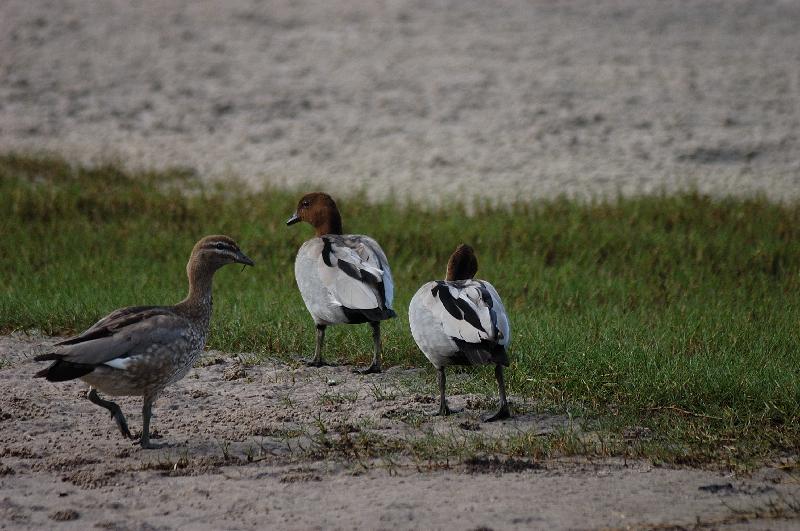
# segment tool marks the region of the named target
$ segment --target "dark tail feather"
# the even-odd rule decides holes
[[[492,360],[495,364],[502,365],[506,367],[510,366],[510,360],[509,360],[507,351],[504,345],[498,345],[500,344],[494,346],[492,350]]]
[[[350,324],[357,324],[369,322],[376,322],[396,317],[398,315],[392,309],[386,308],[360,309],[351,309],[346,307],[342,307],[343,310],[347,319]]]
[[[376,321],[380,321],[396,317],[396,313],[392,309],[383,307],[385,308],[377,308],[365,310],[366,309],[356,310],[359,312],[369,321],[375,322]]]
[[[48,381],[55,382],[67,381],[75,379],[90,373],[94,370],[94,366],[90,365],[78,364],[61,360],[57,360],[48,367],[35,373],[34,378],[46,378]]]
[[[480,365],[493,363],[498,365],[509,366],[509,361],[505,346],[484,340],[480,343],[470,343],[456,338],[452,338],[461,352],[465,355],[466,359],[470,365]]]
[[[48,354],[43,354],[35,356],[33,359],[35,361],[45,361],[58,360],[62,357],[58,354],[52,353],[46,353]]]

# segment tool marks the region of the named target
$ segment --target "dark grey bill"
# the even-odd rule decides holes
[[[254,266],[254,262],[242,252],[240,251],[236,259],[236,262],[243,264],[246,266]]]
[[[286,222],[286,226],[291,225],[296,223],[300,221],[300,219],[295,212]]]

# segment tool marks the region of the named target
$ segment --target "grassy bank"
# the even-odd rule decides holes
[[[598,423],[628,451],[673,461],[743,460],[799,450],[800,438],[800,205],[775,205],[763,200],[714,200],[694,194],[582,204],[566,200],[516,205],[509,209],[477,206],[474,217],[455,204],[445,211],[387,204],[369,205],[355,197],[340,197],[346,231],[370,233],[383,245],[394,271],[398,318],[385,325],[386,364],[427,365],[408,332],[406,306],[419,284],[443,276],[447,256],[459,242],[475,246],[480,262],[479,276],[496,285],[511,315],[513,339],[510,393],[537,399],[542,408],[569,411]],[[208,233],[231,234],[257,263],[256,268],[222,270],[215,280],[215,309],[210,346],[229,351],[250,351],[261,357],[297,358],[313,351],[313,326],[294,284],[293,261],[298,246],[312,234],[309,226],[284,227],[300,195],[275,189],[253,194],[240,186],[204,187],[183,171],[129,175],[115,167],[75,168],[62,160],[0,156],[0,329],[38,329],[51,335],[79,331],[113,308],[127,305],[172,303],[186,294],[184,264],[195,240]],[[371,351],[368,327],[334,327],[329,335],[327,354],[344,362],[367,362]],[[491,371],[482,370],[458,385],[495,394]],[[633,440],[626,436],[632,425],[648,428]]]

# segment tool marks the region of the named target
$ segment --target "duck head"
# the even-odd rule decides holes
[[[246,266],[253,266],[254,262],[242,252],[234,240],[228,236],[220,235],[211,235],[203,238],[195,244],[186,267],[187,274],[189,281],[189,293],[183,302],[192,305],[198,305],[210,312],[212,280],[216,271],[225,265],[233,263],[240,263]]]
[[[234,263],[239,263],[246,265],[253,266],[254,262],[243,253],[235,241],[230,237],[223,235],[211,235],[203,238],[196,243],[193,249],[187,267],[187,271],[197,267],[213,271],[227,264]]]
[[[451,281],[472,279],[477,272],[478,268],[478,262],[474,252],[473,248],[465,244],[460,244],[452,254],[449,259],[447,267],[446,280]]]
[[[298,222],[303,221],[307,222],[312,225],[315,229],[317,237],[327,234],[342,234],[342,224],[340,215],[335,202],[331,196],[325,193],[319,192],[305,194],[299,201],[295,212],[286,222],[287,225],[292,225]]]

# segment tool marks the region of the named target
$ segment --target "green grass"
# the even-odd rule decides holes
[[[474,245],[480,262],[479,277],[492,281],[504,299],[512,321],[512,366],[507,375],[511,394],[535,398],[543,409],[569,411],[619,435],[630,424],[650,427],[655,436],[635,445],[643,454],[674,461],[700,462],[731,458],[744,460],[797,452],[800,441],[800,204],[777,205],[762,199],[712,199],[695,193],[587,203],[564,200],[518,204],[506,209],[472,204],[473,216],[459,205],[442,210],[387,203],[372,204],[330,189],[338,199],[347,231],[369,233],[381,243],[391,262],[396,286],[397,318],[384,324],[385,364],[428,365],[409,335],[406,310],[411,296],[424,281],[442,277],[449,253],[462,241]],[[312,234],[309,225],[285,226],[300,193],[270,189],[254,194],[243,186],[205,187],[183,170],[131,175],[114,166],[78,167],[58,159],[7,155],[0,157],[0,330],[37,329],[52,335],[79,331],[109,311],[125,305],[174,303],[186,295],[185,262],[194,242],[205,234],[226,233],[234,237],[258,265],[253,269],[225,268],[217,274],[210,348],[254,352],[256,358],[309,356],[313,349],[314,329],[294,283],[293,262],[297,247]],[[342,361],[364,363],[370,359],[369,327],[333,327],[328,335],[326,355]],[[476,370],[463,389],[495,394],[491,370]],[[434,375],[429,372],[430,393],[434,393]]]

